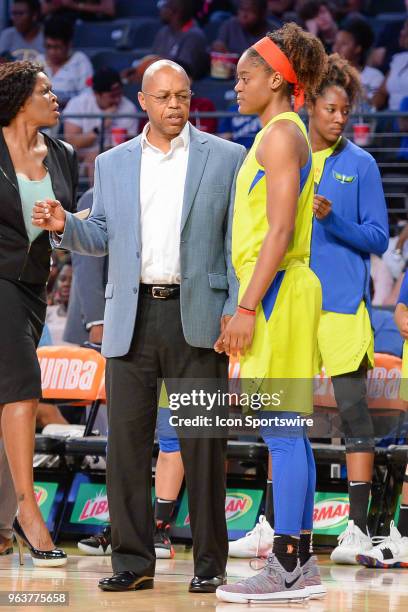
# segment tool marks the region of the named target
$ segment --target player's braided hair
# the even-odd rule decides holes
[[[315,95],[309,96],[312,101],[318,96],[322,96],[326,89],[332,86],[338,86],[345,90],[350,102],[351,107],[355,104],[361,96],[362,92],[361,79],[358,71],[346,60],[340,57],[338,53],[329,55],[328,60],[327,69],[325,74]]]
[[[287,57],[292,65],[300,84],[304,87],[306,95],[310,96],[315,94],[319,88],[321,80],[325,72],[327,61],[327,56],[320,40],[313,35],[305,31],[296,24],[291,22],[286,24],[281,28],[273,32],[266,34],[283,52]],[[263,64],[268,72],[273,70],[265,61],[254,49],[250,48],[248,54],[252,59],[258,63]],[[288,95],[293,95],[293,85],[288,83]]]

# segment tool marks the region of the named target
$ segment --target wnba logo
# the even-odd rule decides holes
[[[63,389],[70,390],[74,389],[91,390],[98,366],[95,361],[83,361],[79,359],[57,358],[39,358],[40,363],[42,383],[42,389]]]

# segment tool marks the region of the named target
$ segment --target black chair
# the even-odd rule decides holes
[[[74,36],[73,45],[75,48],[82,47],[80,48],[96,47],[117,49],[124,48],[130,48],[131,44],[130,40],[131,24],[121,21],[119,22],[113,21],[104,23],[80,22],[76,22]]]

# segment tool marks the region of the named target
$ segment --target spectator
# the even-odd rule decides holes
[[[268,14],[275,18],[281,19],[286,11],[290,11],[294,8],[295,0],[268,0]]]
[[[69,264],[65,264],[58,275],[54,292],[53,305],[47,306],[46,321],[47,326],[50,333],[53,345],[59,345],[64,344],[63,340],[63,336],[67,318],[67,311],[72,279],[72,266]]]
[[[385,73],[389,68],[391,59],[395,54],[403,51],[400,46],[399,42],[400,34],[405,22],[405,18],[400,20],[393,21],[386,23],[378,38],[376,45],[369,57],[368,64],[379,68]],[[405,10],[408,11],[408,0],[405,0]]]
[[[102,123],[100,116],[113,114],[124,115],[135,115],[136,107],[130,100],[123,96],[123,90],[120,75],[114,70],[110,68],[103,68],[95,73],[92,86],[92,90],[86,91],[70,100],[65,109],[64,114],[66,118],[64,122],[64,138],[76,148],[80,160],[85,162],[90,184],[93,184],[94,159],[100,151],[102,137],[104,150],[116,143],[111,131],[115,128],[123,130],[123,140],[133,137],[138,133],[138,122],[136,117],[120,118],[122,117],[104,119],[104,136],[101,135]],[[88,114],[100,115],[98,117],[80,117]],[[74,117],[69,115],[78,115]]]
[[[408,116],[398,118],[398,123],[399,129],[401,133],[405,134],[401,139],[399,150],[397,154],[397,158],[401,160],[408,161]],[[404,112],[408,112],[408,95],[401,100],[400,111]]]
[[[249,149],[252,145],[256,135],[262,127],[257,116],[247,115],[238,115],[222,118],[219,123],[219,134],[221,137],[242,145]],[[231,112],[238,113],[238,106],[235,102],[227,110]]]
[[[204,33],[196,24],[193,19],[193,9],[191,0],[161,0],[159,3],[161,19],[165,24],[156,35],[153,45],[152,51],[158,58],[169,59],[189,66],[190,71],[195,79],[203,77],[208,72],[209,64],[209,57],[206,49],[207,43]]]
[[[212,117],[194,118],[194,112],[216,112],[216,106],[210,98],[195,96],[194,93],[190,105],[190,123],[198,129],[207,133],[215,134],[217,131],[217,119]],[[189,66],[183,65],[184,68],[190,80],[190,85],[193,92],[193,80]]]
[[[404,11],[404,0],[370,0],[368,4],[368,8],[367,13],[370,15],[375,16],[382,13],[400,13]]]
[[[91,21],[114,18],[115,14],[115,0],[42,0],[41,5],[43,15],[59,14],[61,13],[73,19],[92,20]]]
[[[221,19],[227,14],[231,14],[235,12],[235,6],[233,0],[193,0],[194,10],[194,14],[200,23],[200,24],[204,24],[210,21]]]
[[[373,280],[373,289],[374,293],[371,294],[372,306],[383,306],[389,303],[390,296],[393,290],[394,284],[394,280],[392,272],[387,264],[386,258],[387,252],[382,257],[372,254],[370,255],[371,271],[371,276]],[[393,240],[391,237],[390,242]]]
[[[238,13],[236,17],[232,17],[224,22],[222,24],[219,31],[218,38],[213,44],[213,51],[234,53],[240,55],[261,38],[271,29],[267,19],[267,0],[239,0]]]
[[[359,16],[361,18],[364,16],[361,14],[365,12],[366,0],[337,0],[334,4],[335,17],[337,22],[345,18],[349,17],[355,17]]]
[[[40,22],[41,9],[39,0],[14,0],[11,6],[10,15],[13,26],[5,29],[0,35],[0,53],[7,51],[12,54],[13,58],[19,60],[23,60],[36,61],[39,54],[44,53],[44,41],[42,28]]]
[[[305,27],[305,29],[314,35],[319,37],[324,45],[327,52],[331,53],[333,44],[334,44],[338,28],[331,11],[329,3],[323,0],[307,0],[301,7],[299,10],[299,16]]]
[[[399,110],[403,99],[406,95],[408,91],[408,18],[400,32],[399,43],[403,51],[394,55],[391,61],[390,69],[377,93],[373,96],[373,104],[378,109],[384,108],[388,104],[389,110]]]
[[[370,25],[364,20],[360,18],[356,18],[347,22],[337,33],[334,46],[333,51],[339,54],[342,58],[347,60],[360,72],[361,82],[365,99],[370,102],[373,96],[382,84],[383,78],[383,74],[377,69],[366,65],[367,57],[369,51],[374,41],[374,34]]]
[[[60,106],[64,107],[70,99],[82,93],[92,82],[93,69],[89,58],[81,51],[72,51],[72,44],[74,29],[73,23],[61,16],[56,16],[49,19],[45,24],[44,35],[46,52],[45,57],[40,60],[44,65],[45,71],[51,80],[53,91],[57,95]]]

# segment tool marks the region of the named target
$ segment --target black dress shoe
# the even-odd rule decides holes
[[[122,572],[118,572],[107,578],[101,579],[98,584],[99,588],[105,591],[118,591],[135,590],[152,589],[154,585],[154,578],[150,576],[141,576],[132,571],[124,571]]]
[[[211,577],[202,577],[196,576],[191,580],[189,588],[189,592],[196,593],[215,593],[216,589],[220,586],[227,583],[226,574],[224,574]]]

